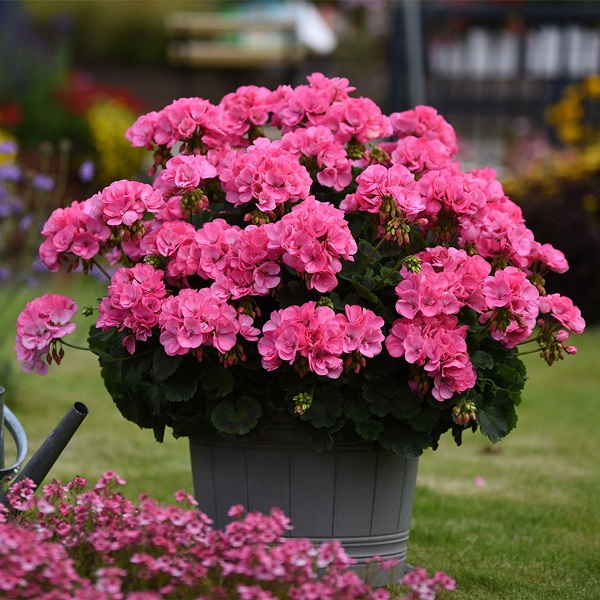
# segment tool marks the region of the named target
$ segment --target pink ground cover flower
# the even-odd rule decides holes
[[[106,472],[91,490],[84,479],[78,478],[63,486],[57,481],[45,486],[41,498],[34,495],[32,482],[26,479],[9,488],[6,500],[13,511],[0,522],[0,594],[7,600],[85,600],[141,600],[219,598],[231,597],[264,600],[268,598],[374,600],[388,600],[391,594],[383,588],[373,589],[351,570],[352,561],[336,540],[317,545],[305,538],[290,538],[285,535],[292,527],[289,518],[277,507],[268,514],[246,511],[242,505],[230,508],[231,522],[221,530],[213,529],[210,519],[195,506],[195,501],[184,491],[176,492],[175,504],[163,505],[143,494],[136,504],[116,489],[126,482],[114,472]],[[424,569],[406,576],[403,581],[411,590],[409,598],[433,598],[436,590],[453,589],[454,582],[446,575],[438,572],[430,579]]]
[[[17,319],[15,349],[18,360],[22,362],[22,368],[27,372],[35,371],[39,374],[45,374],[52,360],[60,362],[62,355],[61,349],[57,349],[56,341],[73,332],[77,326],[71,320],[77,311],[77,305],[73,300],[67,297],[55,294],[46,294],[29,302]]]

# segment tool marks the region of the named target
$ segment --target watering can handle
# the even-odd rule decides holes
[[[27,439],[23,428],[14,414],[8,407],[4,406],[4,424],[14,439],[17,447],[17,458],[13,465],[8,467],[0,468],[0,480],[12,476],[19,471],[25,460],[27,453]]]

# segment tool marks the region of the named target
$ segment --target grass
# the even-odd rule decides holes
[[[170,502],[176,489],[192,490],[188,445],[185,439],[176,440],[167,434],[164,444],[155,443],[152,431],[142,429],[121,417],[112,400],[104,388],[95,356],[90,353],[67,348],[65,358],[60,366],[53,365],[45,377],[21,372],[13,355],[14,321],[27,300],[38,295],[35,290],[18,290],[11,294],[3,289],[0,295],[1,323],[0,366],[12,365],[7,383],[0,382],[6,388],[5,403],[19,419],[27,434],[29,450],[28,460],[50,433],[74,402],[82,402],[89,408],[89,413],[50,472],[47,479],[56,478],[66,482],[78,474],[93,482],[106,470],[114,470],[127,480],[126,493],[135,499],[142,491],[162,501]],[[81,307],[86,304],[95,304],[96,298],[102,294],[102,287],[91,282],[85,285],[73,285],[69,282],[52,280],[53,284],[42,291],[72,295]],[[83,345],[92,319],[77,315],[78,329],[74,335],[73,343]],[[7,445],[6,464],[10,462],[9,451],[13,449]]]
[[[447,438],[438,451],[426,453],[420,461],[418,485],[409,544],[409,561],[432,570],[444,570],[458,580],[458,591],[447,595],[455,600],[530,599],[591,599],[600,597],[600,478],[598,445],[600,382],[597,360],[600,353],[600,331],[592,330],[577,339],[578,355],[549,368],[534,355],[526,358],[530,378],[519,413],[518,427],[502,442],[494,447],[478,434],[467,436],[461,448],[455,448]],[[486,485],[476,486],[477,478],[482,478]]]
[[[459,590],[439,596],[456,600],[594,599],[600,597],[600,478],[598,442],[600,371],[596,365],[600,350],[600,331],[592,329],[576,340],[580,354],[550,368],[535,356],[526,357],[530,378],[520,410],[518,427],[500,445],[492,446],[479,434],[465,436],[463,447],[456,448],[450,438],[444,440],[439,450],[426,452],[421,460],[409,547],[409,563],[426,567],[429,571],[444,570],[457,580]],[[43,377],[13,371],[5,397],[6,404],[18,415],[29,437],[30,454],[35,451],[74,401],[82,401],[89,407],[89,414],[48,476],[66,481],[78,474],[93,482],[104,470],[114,470],[127,479],[126,493],[134,498],[142,491],[168,503],[177,489],[192,490],[187,441],[169,438],[160,446],[150,433],[122,419],[103,387],[93,355],[70,349],[62,365]],[[2,323],[12,323],[27,299],[35,295],[35,291],[1,290],[0,307],[3,320],[0,324],[0,365],[16,364],[11,351],[13,335],[1,330]],[[71,289],[61,280],[52,291],[72,292],[81,304],[93,303],[101,288],[90,285]],[[80,317],[80,342],[90,324]]]

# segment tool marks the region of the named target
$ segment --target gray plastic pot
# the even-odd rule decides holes
[[[310,450],[286,422],[275,426],[258,439],[253,440],[217,438],[205,439],[190,439],[191,462],[195,496],[202,510],[214,520],[215,527],[222,528],[229,522],[228,511],[232,505],[241,504],[248,510],[268,513],[272,507],[281,508],[291,519],[293,537],[307,537],[317,543],[333,539],[339,539],[347,553],[357,561],[355,570],[372,585],[386,585],[402,577],[406,570],[407,547],[417,475],[418,458],[407,459],[386,451],[374,452],[362,446],[339,444],[334,451],[321,453]],[[398,559],[399,565],[391,574],[383,572],[376,563],[365,565],[375,555],[385,559]]]

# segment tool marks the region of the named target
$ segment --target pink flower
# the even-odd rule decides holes
[[[404,357],[406,361],[421,368],[433,382],[432,396],[439,401],[444,401],[450,398],[456,393],[462,393],[476,384],[476,374],[469,357],[465,340],[468,327],[459,325],[456,316],[441,314],[435,317],[417,317],[411,320],[399,318],[393,325],[391,331],[385,342],[389,354],[394,357]]]
[[[214,179],[217,175],[217,171],[214,165],[212,165],[206,157],[202,155],[178,155],[167,161],[165,169],[160,174],[157,182],[163,192],[168,190],[170,195],[176,192],[172,190],[180,190],[191,191],[199,187],[207,180]]]
[[[46,238],[39,248],[40,257],[49,270],[57,271],[62,263],[72,268],[76,266],[79,259],[89,261],[101,252],[101,249],[105,247],[111,235],[111,230],[103,221],[90,215],[90,206],[94,201],[94,197],[83,202],[74,201],[69,207],[55,209],[42,228],[42,234]]]
[[[539,296],[537,288],[527,280],[525,273],[515,267],[510,266],[503,270],[499,270],[493,275],[486,278],[482,287],[482,291],[486,305],[490,312],[484,313],[480,318],[480,322],[484,323],[491,321],[492,337],[508,347],[512,347],[528,338],[533,331],[539,311],[537,303]]]
[[[382,348],[382,343],[385,337],[382,331],[384,324],[384,320],[369,310],[359,306],[347,305],[345,308],[345,317],[338,314],[338,319],[341,323],[344,329],[344,335],[342,347],[343,352],[348,353],[357,351],[364,356],[369,357],[373,357],[380,353]]]
[[[135,340],[144,341],[151,337],[153,328],[157,325],[163,302],[167,294],[163,278],[164,274],[162,270],[156,269],[150,265],[138,264],[131,268],[121,268],[114,274],[108,287],[108,296],[101,300],[96,327],[105,330],[115,326],[120,331],[127,330],[131,333],[124,339],[123,343],[131,354],[135,352]]]
[[[393,130],[393,134],[401,138],[408,136],[422,137],[439,140],[447,147],[452,154],[456,154],[458,150],[456,135],[454,129],[433,107],[420,105],[410,110],[390,114],[390,119]]]
[[[22,363],[22,369],[27,372],[34,370],[41,375],[47,373],[49,361],[53,358],[56,362],[60,362],[60,355],[55,351],[56,341],[73,332],[77,326],[71,320],[78,310],[76,303],[68,297],[54,294],[46,294],[29,302],[17,318],[15,348],[17,359]]]
[[[236,345],[237,335],[240,331],[240,324],[236,310],[225,302],[209,288],[203,288],[199,290],[182,289],[177,296],[170,297],[164,303],[159,317],[160,339],[166,353],[172,356],[186,354],[203,346],[212,346],[221,354],[227,353]],[[254,336],[246,314],[244,316],[244,332],[250,337]]]
[[[539,296],[537,302],[540,314],[549,314],[563,326],[573,333],[579,334],[583,333],[585,326],[585,321],[581,315],[581,311],[575,306],[570,298],[557,294],[550,294],[543,296]]]
[[[164,201],[159,191],[153,189],[151,185],[127,180],[119,180],[104,188],[100,194],[93,198],[94,202],[90,210],[90,215],[94,218],[102,218],[109,226],[116,226],[123,225],[128,227],[141,220],[146,212],[157,213],[164,205]]]
[[[220,174],[220,178],[226,193],[227,200],[236,206],[250,202],[255,202],[258,209],[264,212],[274,210],[277,206],[288,202],[292,203],[309,196],[312,181],[307,171],[298,161],[293,154],[280,148],[278,144],[270,143],[265,138],[259,138],[247,152],[233,159],[229,167],[222,170]]]
[[[266,231],[269,238],[268,247],[277,253],[281,253],[283,262],[300,273],[306,273],[307,287],[322,292],[332,291],[338,283],[335,274],[342,269],[341,259],[352,260],[352,255],[357,251],[357,246],[342,212],[331,204],[320,202],[310,196],[277,222],[269,224]]]

